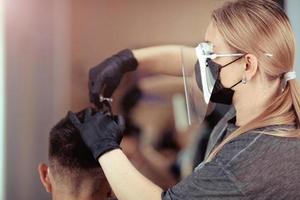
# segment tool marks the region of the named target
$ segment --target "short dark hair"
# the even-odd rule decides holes
[[[78,130],[71,122],[67,116],[61,120],[51,129],[49,137],[49,152],[48,157],[49,155],[50,167],[52,162],[53,163],[60,166],[73,171],[82,171],[82,170],[86,171],[91,170],[96,168],[100,169],[100,165],[94,158],[92,154],[82,139]],[[79,120],[83,121],[84,113],[83,109],[81,112],[75,113]],[[92,113],[96,113],[95,109],[93,109]]]

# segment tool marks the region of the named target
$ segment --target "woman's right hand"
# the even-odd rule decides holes
[[[89,70],[89,84],[88,82],[89,89],[89,94],[90,102],[95,104],[97,106],[100,104],[99,99],[100,94],[104,97],[111,97],[114,91],[118,86],[124,74],[127,72],[136,70],[138,63],[137,59],[134,56],[131,50],[125,49],[110,57],[106,59],[102,62]]]

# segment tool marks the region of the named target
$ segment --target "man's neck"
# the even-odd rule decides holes
[[[67,200],[65,199],[72,200],[105,200],[107,199],[106,195],[103,195],[103,193],[93,194],[90,195],[86,194],[78,194],[62,193],[53,193],[52,199],[55,200]]]
[[[99,182],[92,181],[86,180],[88,181],[82,181],[75,186],[61,183],[62,184],[61,186],[57,185],[57,187],[53,188],[52,199],[55,200],[66,200],[64,199],[73,200],[106,200],[108,195],[110,195],[111,191],[108,184],[107,185],[103,185],[99,184]],[[100,188],[95,188],[96,186],[97,184]]]

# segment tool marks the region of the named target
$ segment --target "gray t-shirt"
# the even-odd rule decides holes
[[[285,199],[300,199],[300,139],[294,138],[285,138],[268,135],[261,133],[274,130],[279,128],[285,130],[295,129],[295,126],[283,125],[275,125],[249,131],[226,144],[213,160],[207,163],[201,163],[197,166],[192,174],[168,190],[162,193],[162,200],[171,200],[228,199],[270,199],[274,200]],[[207,147],[206,158],[209,154],[215,145],[219,144],[225,137],[237,128],[235,125],[235,111],[233,107],[220,121],[213,130]]]

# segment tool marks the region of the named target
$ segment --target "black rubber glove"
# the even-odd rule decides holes
[[[118,86],[124,74],[127,72],[136,70],[138,63],[131,50],[127,49],[121,51],[109,58],[108,58],[96,66],[89,70],[89,93],[90,101],[98,107],[99,103],[99,97],[100,93],[103,97],[111,97],[114,91]]]
[[[98,112],[92,115],[92,110],[88,107],[85,111],[84,121],[80,123],[80,121],[74,113],[70,112],[68,113],[68,117],[74,126],[78,129],[83,140],[87,146],[88,146],[96,160],[102,155],[107,152],[114,149],[120,148],[120,144],[123,136],[123,132],[125,127],[125,122],[121,116],[112,116],[108,114],[102,112]]]

